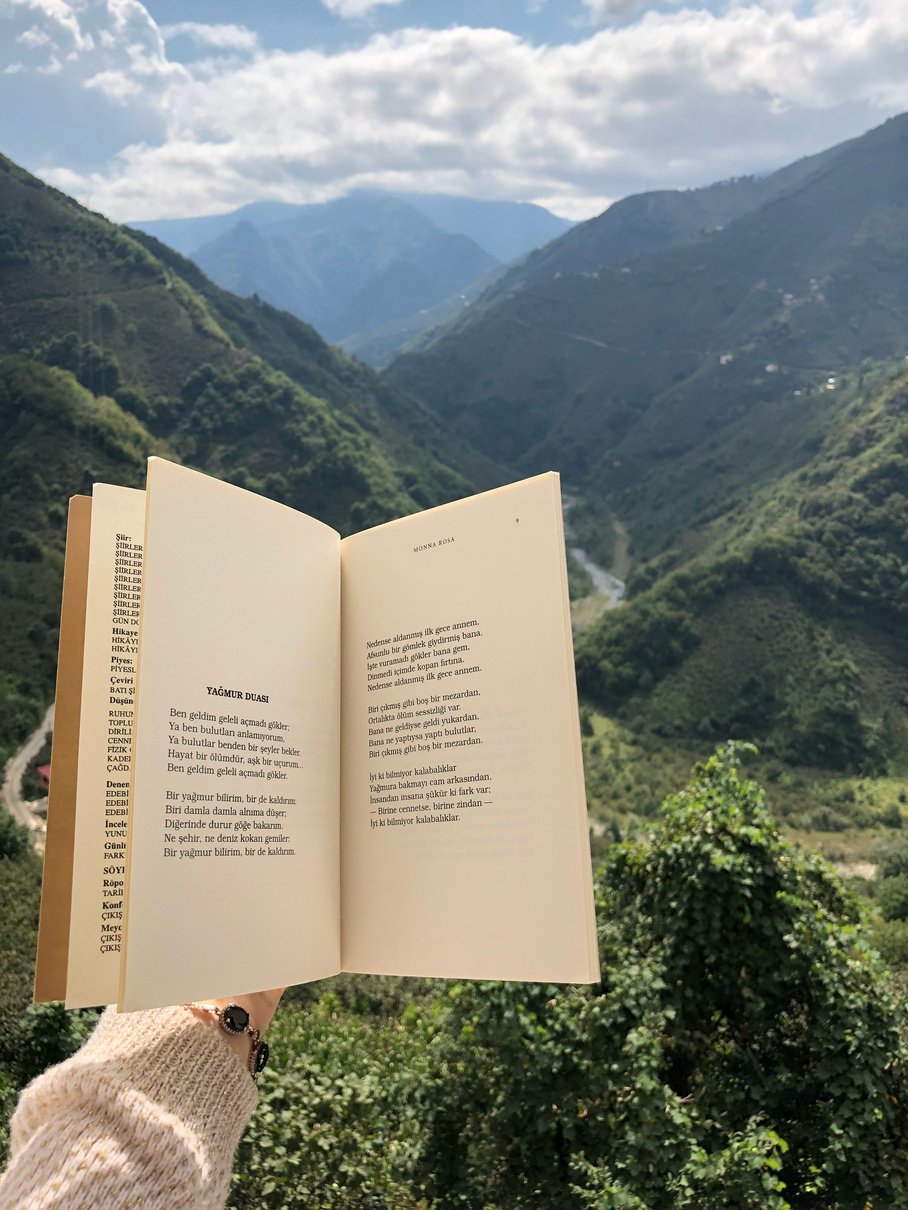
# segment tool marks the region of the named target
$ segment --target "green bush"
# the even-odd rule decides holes
[[[18,823],[5,808],[0,811],[0,859],[14,859],[22,857],[31,847],[31,838],[28,828]]]
[[[884,852],[880,860],[879,871],[881,878],[890,878],[902,875],[908,875],[908,845],[900,844]]]
[[[889,920],[908,920],[908,873],[883,878],[879,881],[876,892],[876,899],[884,919]]]
[[[240,1144],[229,1205],[241,1210],[263,1207],[352,1210],[364,1207],[414,1209],[421,1204],[411,1188],[407,1170],[419,1123],[405,1092],[421,1070],[423,1041],[418,1015],[412,1022],[367,1022],[344,1010],[338,997],[329,991],[306,1012],[292,1005],[279,1013],[268,1036],[274,1058],[261,1081],[260,1107]]]
[[[902,815],[898,803],[893,802],[887,805],[879,814],[879,822],[884,826],[895,829],[900,829],[903,825]]]
[[[878,920],[873,924],[870,935],[872,943],[889,965],[898,970],[905,970],[908,966],[908,921],[901,919]]]

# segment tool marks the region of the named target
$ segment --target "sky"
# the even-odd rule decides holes
[[[318,203],[364,187],[535,202],[570,219],[591,218],[623,195],[660,188],[690,188],[735,176],[769,171],[861,133],[908,107],[908,0],[445,0],[17,0],[0,0],[0,152],[117,222],[221,213],[260,199]]]

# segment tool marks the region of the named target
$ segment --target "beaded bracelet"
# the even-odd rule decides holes
[[[269,1047],[261,1038],[261,1032],[251,1026],[249,1012],[240,1005],[230,1004],[223,1008],[207,1004],[188,1004],[187,1007],[213,1014],[218,1019],[219,1027],[227,1033],[235,1036],[246,1034],[250,1037],[251,1043],[250,1054],[247,1067],[254,1081],[265,1067],[269,1056]]]

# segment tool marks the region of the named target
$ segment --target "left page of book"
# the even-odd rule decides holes
[[[75,797],[75,832],[72,863],[72,891],[65,1001],[68,1008],[114,1003],[118,994],[122,933],[129,786],[145,506],[145,493],[138,490],[97,483],[92,499]]]
[[[340,969],[339,868],[339,536],[327,526],[280,504],[155,457],[149,461],[144,580],[128,869],[128,917],[119,1007],[130,1010],[250,992],[325,977]]]
[[[65,999],[72,885],[79,728],[81,700],[91,512],[91,497],[75,496],[69,503],[56,684],[54,724],[41,902],[34,988],[35,1003]]]

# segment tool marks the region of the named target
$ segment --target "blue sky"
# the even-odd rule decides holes
[[[571,218],[589,217],[619,197],[646,189],[690,187],[745,173],[766,171],[855,135],[908,108],[908,0],[451,0],[181,0],[0,0],[0,151],[115,220],[144,219],[222,212],[253,200],[322,201],[365,186],[539,202]]]

